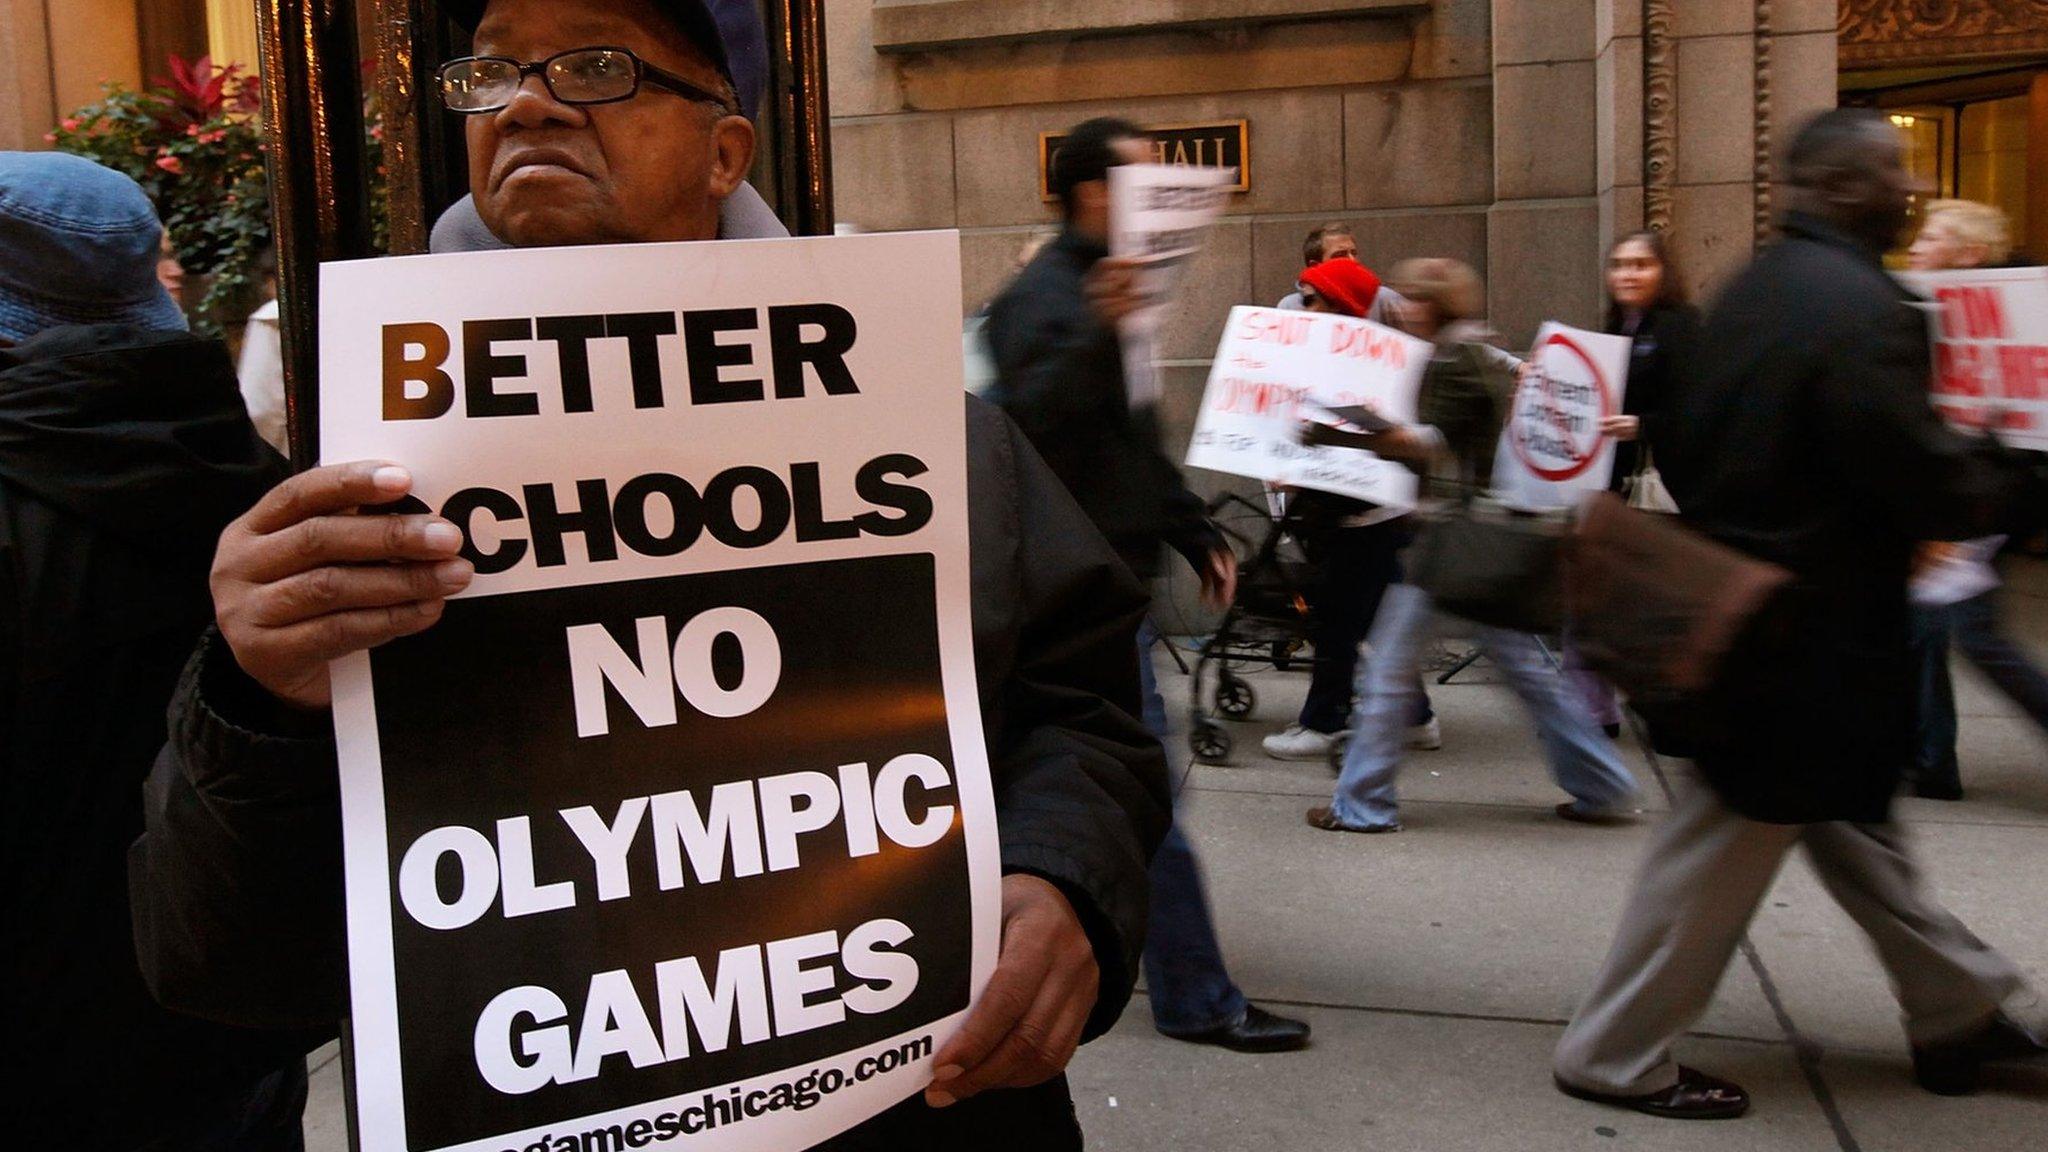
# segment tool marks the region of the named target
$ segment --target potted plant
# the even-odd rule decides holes
[[[171,246],[190,275],[204,279],[201,298],[187,304],[196,331],[213,336],[240,322],[254,302],[258,263],[272,239],[256,78],[235,66],[217,67],[205,56],[192,63],[172,55],[167,76],[141,92],[109,83],[101,100],[76,111],[45,137],[49,143],[131,176],[150,195],[169,232]]]

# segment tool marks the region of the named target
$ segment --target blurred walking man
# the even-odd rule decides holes
[[[1880,261],[1904,225],[1914,186],[1895,130],[1867,109],[1826,112],[1798,135],[1787,158],[1794,202],[1781,239],[1727,289],[1706,329],[1702,374],[1681,394],[1676,451],[1659,461],[1689,523],[1724,543],[1793,571],[1795,587],[1745,643],[1709,700],[1696,762],[1703,778],[1678,796],[1627,902],[1611,952],[1554,1056],[1556,1083],[1566,1094],[1676,1119],[1740,1116],[1749,1100],[1740,1086],[1675,1064],[1670,1046],[1700,1016],[1787,852],[1802,844],[1828,892],[1870,937],[1901,1001],[1918,1083],[1941,1095],[1972,1091],[1984,1063],[2048,1053],[2048,1009],[2014,966],[1931,901],[1905,831],[1890,822],[1890,805],[1912,737],[1913,672],[1907,655],[1907,577],[1915,540],[1983,535],[2038,495],[2038,482],[1989,441],[1967,439],[1942,427],[1926,400],[1931,363],[1925,324]]]
[[[1182,555],[1201,578],[1205,598],[1218,607],[1230,601],[1236,578],[1236,559],[1160,446],[1155,385],[1127,379],[1117,324],[1137,303],[1126,273],[1107,257],[1109,168],[1145,159],[1138,129],[1127,122],[1101,117],[1072,130],[1054,166],[1053,185],[1065,212],[1065,228],[990,306],[987,332],[998,375],[990,396],[1010,413],[1131,569],[1143,579],[1157,575],[1163,541]],[[1152,909],[1144,960],[1155,1025],[1169,1036],[1246,1051],[1273,1051],[1303,1047],[1310,1028],[1249,1004],[1224,967],[1193,850],[1177,826],[1162,845],[1150,868]],[[1156,637],[1147,623],[1138,637],[1137,664],[1143,684],[1145,720],[1156,737],[1165,737],[1166,714],[1153,677],[1150,652]]]

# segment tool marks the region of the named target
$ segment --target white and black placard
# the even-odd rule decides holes
[[[347,890],[354,1134],[362,1152],[616,1148],[796,1149],[813,1145],[913,1094],[995,965],[999,876],[993,805],[972,663],[956,236],[908,235],[517,251],[330,264],[322,270],[322,459],[388,459],[412,471],[416,502],[460,524],[479,577],[430,630],[334,665]]]
[[[1573,506],[1587,494],[1609,488],[1615,456],[1615,443],[1602,426],[1603,419],[1622,414],[1633,340],[1626,337],[1586,331],[1549,321],[1539,331],[1534,348],[1515,389],[1496,452],[1493,480],[1496,495],[1510,506],[1539,510]]]

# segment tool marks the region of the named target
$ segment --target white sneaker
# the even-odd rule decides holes
[[[1295,723],[1280,732],[1265,737],[1261,745],[1268,756],[1275,759],[1298,761],[1316,761],[1328,758],[1332,749],[1341,739],[1341,734],[1321,733]]]
[[[1439,718],[1433,717],[1424,724],[1411,727],[1408,732],[1408,745],[1409,749],[1432,751],[1439,750],[1444,746]]]

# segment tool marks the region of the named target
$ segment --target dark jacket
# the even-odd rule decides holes
[[[210,619],[208,566],[219,532],[283,474],[283,463],[256,435],[246,416],[226,349],[216,342],[119,327],[76,327],[51,330],[0,354],[0,760],[0,859],[4,859],[5,972],[0,991],[13,1059],[8,1090],[38,1107],[8,1110],[9,1126],[61,1123],[62,1146],[120,1149],[223,1119],[255,1081],[298,1054],[289,1039],[237,1032],[170,1013],[152,1001],[138,971],[129,924],[126,848],[144,826],[140,786],[165,735],[164,711],[187,655]]]
[[[1631,331],[1619,308],[1611,311],[1605,329],[1609,334],[1630,336],[1633,340],[1622,413],[1641,418],[1639,440],[1617,443],[1611,489],[1620,493],[1642,465],[1642,448],[1647,445],[1654,458],[1661,439],[1669,435],[1669,417],[1675,406],[1675,392],[1680,374],[1697,353],[1701,327],[1700,311],[1690,304],[1664,303],[1649,309]]]
[[[1165,456],[1155,408],[1132,408],[1126,386],[1123,352],[1117,331],[1097,318],[1085,294],[1085,278],[1107,248],[1069,230],[1044,248],[990,305],[985,331],[996,368],[996,381],[987,396],[1008,412],[1134,573],[1148,579],[1158,574],[1162,540],[1200,569],[1223,540],[1206,519],[1201,499],[1188,490],[1178,468]]]
[[[1732,660],[1712,701],[1712,723],[1696,753],[1702,771],[1734,809],[1755,819],[1783,823],[1884,820],[1911,742],[1914,708],[1906,645],[1908,564],[1916,541],[1985,535],[2025,498],[2029,475],[1992,442],[1969,440],[1945,428],[1927,404],[1930,358],[1926,323],[1910,292],[1883,270],[1879,254],[1821,221],[1794,214],[1782,238],[1741,273],[1718,301],[1703,336],[1699,375],[1684,387],[1661,468],[1688,522],[1724,543],[1792,570],[1797,586],[1758,626]]]
[[[1445,452],[1430,468],[1428,494],[1444,498],[1460,498],[1484,492],[1490,484],[1497,447],[1507,415],[1507,399],[1513,385],[1496,366],[1495,352],[1481,340],[1478,326],[1460,322],[1446,328],[1439,336],[1417,395],[1417,424],[1435,428],[1443,438]]]
[[[967,441],[976,669],[996,796],[1003,868],[1047,877],[1065,891],[1089,933],[1101,971],[1101,992],[1086,1035],[1098,1035],[1116,1021],[1133,987],[1147,914],[1147,862],[1166,830],[1170,809],[1163,751],[1138,720],[1138,679],[1131,651],[1147,599],[1009,421],[987,404],[969,399]],[[263,1026],[333,1030],[346,1009],[340,830],[334,742],[329,720],[287,717],[243,674],[216,633],[194,655],[171,709],[171,737],[147,783],[148,829],[131,854],[137,936],[145,974],[164,1003],[209,1018]],[[915,1100],[877,1122],[913,1134],[982,1117],[1003,1130],[1029,1134],[1031,1122],[1072,1129],[1071,1106],[1059,1084],[1015,1100],[1009,1092],[935,1119]]]

